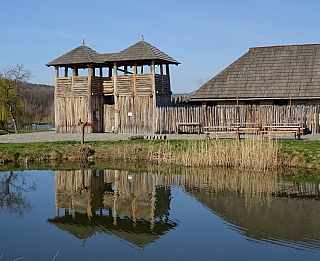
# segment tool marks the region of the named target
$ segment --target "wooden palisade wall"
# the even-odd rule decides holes
[[[158,107],[157,112],[156,129],[157,133],[174,133],[176,124],[178,122],[200,122],[204,126],[227,126],[231,124],[258,123],[264,126],[276,123],[287,123],[285,124],[296,123],[303,124],[307,129],[313,133],[319,133],[319,106],[260,106],[238,105],[224,105],[226,106],[200,107],[195,106],[175,107]],[[192,132],[191,127],[185,127],[185,132]]]

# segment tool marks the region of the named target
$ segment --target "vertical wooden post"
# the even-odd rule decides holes
[[[113,69],[114,71],[114,103],[115,109],[114,107],[115,113],[115,128],[114,132],[117,134],[119,130],[119,114],[118,101],[117,84],[117,72],[118,66],[117,68],[117,63],[114,63]]]
[[[71,95],[70,99],[71,105],[70,103],[71,111],[67,113],[70,113],[71,122],[70,125],[72,126],[67,126],[68,131],[66,132],[71,132],[75,131],[70,129],[72,128],[76,128],[77,127],[73,125],[76,124],[76,119],[77,121],[78,117],[83,117],[83,115],[75,115],[75,100],[77,99],[74,94],[74,84],[75,78],[78,68],[74,67],[72,68],[71,83]]]
[[[112,75],[112,66],[109,66],[108,69],[108,77],[110,77],[111,79]]]
[[[160,64],[160,68],[161,80],[161,106],[165,106],[168,104],[163,104],[165,100],[164,97],[164,77],[163,66],[164,65]]]
[[[170,64],[166,64],[166,75],[169,76],[170,79],[169,65]]]
[[[83,120],[79,119],[80,128],[81,136],[81,145],[84,145],[84,141],[85,127],[87,124],[87,122],[83,122],[81,121]]]
[[[156,98],[155,81],[155,62],[153,59],[151,62],[151,66],[152,84],[152,100],[153,104],[152,109],[152,133],[155,134],[156,132]]]
[[[99,75],[101,79],[103,76],[103,68],[101,66],[99,69]]]
[[[137,63],[134,63],[133,72],[133,109],[132,114],[133,112],[132,119],[132,124],[135,125],[135,120],[137,115],[136,110],[137,112],[136,107],[136,92],[137,84],[136,80],[137,70]]]
[[[113,225],[117,225],[117,215],[118,217],[117,208],[117,200],[119,196],[119,186],[120,180],[119,182],[120,176],[120,171],[118,170],[114,170],[115,175],[114,180],[115,187],[114,188],[114,199],[113,212],[114,210],[113,219]]]
[[[57,134],[60,130],[58,128],[58,114],[57,97],[57,93],[58,83],[57,81],[59,77],[59,67],[57,66],[55,66],[55,85],[54,102],[55,118],[55,131]]]
[[[88,115],[88,122],[92,123],[93,122],[92,117],[92,70],[91,66],[88,66],[88,113],[87,111]]]
[[[68,77],[68,67],[65,67],[65,72],[64,77]]]
[[[170,95],[169,93],[170,97],[170,101],[171,99],[171,92],[172,94],[171,90],[170,75],[169,68],[169,64],[166,64],[166,69],[167,81],[169,86],[168,86],[170,93],[169,91]]]

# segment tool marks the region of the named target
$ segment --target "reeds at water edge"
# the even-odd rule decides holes
[[[168,142],[160,145],[157,153],[153,152],[149,153],[149,155],[158,155],[157,160],[159,164],[169,164],[180,165],[190,167],[212,167],[217,166],[221,167],[234,168],[241,170],[262,171],[277,169],[284,162],[279,162],[279,147],[277,141],[247,140],[205,140],[201,141],[195,140],[178,143],[172,143]]]

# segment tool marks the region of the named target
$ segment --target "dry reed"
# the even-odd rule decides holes
[[[236,168],[241,170],[264,171],[272,170],[278,168],[280,165],[278,158],[279,147],[277,141],[246,140],[240,141],[234,140],[230,141],[222,140],[198,141],[194,140],[183,143],[178,147],[173,144],[168,142],[159,146],[157,152],[149,152],[149,155],[157,155],[157,160],[159,164],[172,164],[190,167],[211,167],[218,166],[230,168]]]
[[[188,188],[190,192],[195,190],[200,192],[202,194],[217,194],[240,195],[245,197],[245,199],[249,199],[248,202],[261,202],[265,201],[269,202],[277,193],[279,189],[278,175],[276,171],[269,173],[262,173],[259,175],[252,171],[241,171],[222,168],[208,169],[196,169],[192,168],[190,169],[184,169],[181,174],[180,177],[183,185]]]

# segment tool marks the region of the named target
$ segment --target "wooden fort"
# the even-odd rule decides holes
[[[86,122],[86,132],[142,133],[156,133],[156,106],[169,106],[171,102],[171,91],[169,65],[176,65],[180,63],[145,41],[142,36],[142,40],[118,53],[101,54],[86,46],[83,41],[81,45],[45,65],[55,67],[55,127],[57,133],[69,133],[78,132],[80,122]]]

